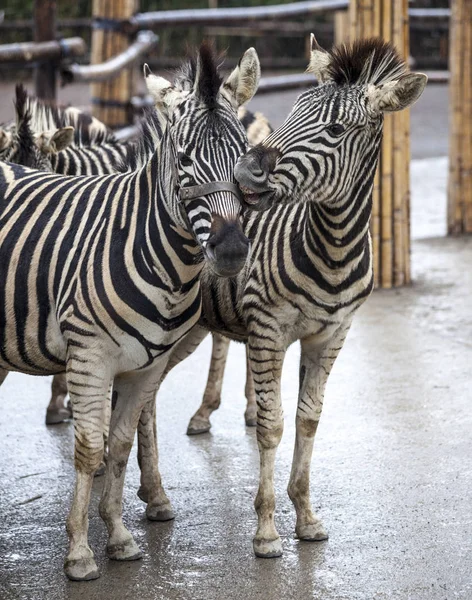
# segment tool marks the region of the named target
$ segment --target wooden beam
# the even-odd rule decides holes
[[[35,0],[34,7],[34,42],[46,42],[55,40],[56,36],[56,0]],[[54,102],[56,99],[56,74],[57,64],[52,60],[48,60],[40,63],[36,66],[34,76],[35,93],[37,97],[45,100]]]

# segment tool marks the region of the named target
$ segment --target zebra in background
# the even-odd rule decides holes
[[[51,152],[50,161],[54,172],[66,175],[102,175],[115,172],[127,154],[129,147],[135,144],[131,142],[118,142],[113,133],[108,127],[97,119],[73,107],[62,108],[43,103],[40,99],[28,97],[26,108],[31,115],[30,125],[37,139],[37,143],[45,153]],[[49,139],[52,132],[71,126],[74,131],[74,140],[66,149],[56,152],[54,148],[49,149]],[[7,160],[6,155],[15,133],[15,121],[0,125],[0,160]]]
[[[381,145],[384,113],[405,109],[417,100],[425,88],[427,77],[419,73],[410,73],[393,46],[378,39],[362,40],[324,52],[312,37],[310,68],[321,84],[301,94],[285,122],[261,144],[252,149],[238,161],[235,174],[247,201],[255,209],[268,208],[264,214],[245,214],[243,230],[253,244],[250,262],[246,270],[233,280],[217,280],[207,268],[202,273],[203,310],[198,326],[175,349],[168,363],[168,370],[191,353],[210,329],[234,340],[246,342],[257,401],[257,437],[260,456],[260,481],[255,503],[259,523],[253,543],[256,556],[274,557],[282,555],[282,544],[275,525],[274,465],[276,450],[283,433],[283,415],[281,401],[281,373],[286,350],[294,341],[301,341],[299,396],[296,418],[296,439],[288,492],[296,510],[296,534],[300,540],[316,541],[327,539],[327,534],[319,518],[312,511],[310,499],[310,468],[314,439],[321,414],[326,383],[335,360],[342,347],[355,313],[372,291],[373,283],[371,240],[369,226],[372,209],[372,187]],[[166,494],[162,488],[152,490],[152,485],[160,485],[157,461],[148,451],[145,457],[149,464],[142,466],[140,495],[141,499]],[[155,435],[149,415],[143,414],[138,428],[139,453],[149,448]]]
[[[67,525],[70,547],[64,569],[71,580],[95,579],[99,574],[87,538],[89,501],[93,476],[103,454],[102,426],[108,388],[111,381],[117,399],[110,426],[109,455],[100,511],[109,531],[108,556],[119,561],[139,558],[141,552],[122,522],[121,509],[125,469],[139,417],[145,406],[154,402],[154,392],[174,345],[183,339],[197,322],[201,311],[200,273],[205,262],[217,275],[234,276],[245,264],[250,244],[240,227],[240,195],[232,176],[235,163],[247,147],[247,138],[235,111],[256,92],[261,69],[254,48],[247,51],[229,77],[223,83],[210,47],[202,45],[192,91],[183,92],[163,78],[147,73],[146,83],[167,123],[156,151],[139,171],[98,177],[63,177],[10,164],[0,164],[0,280],[6,284],[0,289],[0,367],[40,375],[65,371],[74,412],[76,487]]]

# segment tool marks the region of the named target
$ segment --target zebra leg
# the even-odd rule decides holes
[[[56,424],[64,422],[72,417],[72,412],[69,408],[65,406],[65,401],[68,391],[66,373],[59,373],[61,374],[54,375],[51,386],[51,398],[47,408],[45,420],[46,424]]]
[[[110,421],[111,419],[112,403],[113,385],[111,382],[109,388],[107,395],[104,411],[103,426],[104,451],[102,460],[99,467],[95,473],[95,477],[101,476],[105,473],[107,460],[108,456],[108,442]]]
[[[319,518],[312,511],[310,499],[310,470],[314,440],[322,410],[325,387],[329,374],[346,336],[349,326],[339,330],[329,342],[322,346],[316,344],[316,337],[301,341],[300,384],[298,404],[296,419],[296,438],[291,473],[288,488],[288,494],[295,507],[297,516],[296,525],[296,534],[299,539],[309,541],[317,541],[326,540],[328,536]]]
[[[108,374],[100,370],[96,363],[89,365],[86,360],[70,358],[68,362],[67,378],[74,416],[76,484],[71,508],[67,521],[67,530],[70,544],[64,567],[67,577],[72,580],[89,580],[99,577],[98,569],[93,557],[93,553],[88,544],[88,509],[94,474],[100,464],[103,454],[103,419],[104,405],[110,379]]]
[[[146,510],[147,517],[151,520],[167,520],[173,518],[174,514],[172,508],[163,488],[158,467],[158,454],[155,412],[155,401],[153,397],[152,413],[149,405],[143,410],[138,427],[138,460],[141,471],[141,484],[137,494],[139,498],[150,505]],[[162,379],[163,380],[169,371],[192,353],[206,336],[209,332],[200,326],[195,326],[186,337],[179,342],[172,351]]]
[[[247,402],[245,413],[245,420],[246,426],[253,427],[257,426],[257,408],[255,388],[253,379],[249,360],[249,356],[247,346],[246,349],[246,374],[245,395]]]
[[[122,502],[123,488],[127,464],[137,426],[144,406],[153,399],[156,386],[151,384],[151,377],[161,375],[155,371],[149,374],[139,373],[115,377],[113,389],[116,396],[116,403],[111,418],[109,438],[109,452],[106,470],[104,487],[99,507],[100,515],[106,524],[109,535],[107,546],[107,553],[110,558],[116,560],[135,560],[141,557],[141,553],[131,534],[124,525],[122,519]]]
[[[160,473],[158,467],[158,454],[156,420],[156,404],[154,394],[152,398],[146,405],[141,414],[138,429],[138,462],[141,472],[141,486],[138,492],[138,496],[144,501],[147,502],[146,515],[149,520],[158,521],[166,521],[174,519],[175,515],[170,502],[163,488]],[[151,435],[147,434],[152,431]]]
[[[229,348],[230,340],[218,334],[212,333],[213,342],[212,353],[209,373],[205,391],[201,405],[191,419],[187,429],[187,434],[192,435],[204,433],[209,431],[211,427],[210,419],[211,413],[219,408],[221,400],[221,393],[225,366]]]
[[[251,335],[249,339],[249,354],[256,395],[257,407],[257,438],[260,457],[260,471],[259,486],[255,502],[255,507],[258,518],[258,525],[253,545],[256,556],[269,558],[281,556],[282,552],[282,544],[274,522],[275,501],[274,484],[274,467],[276,452],[283,433],[283,413],[281,404],[280,381],[285,350],[278,349],[275,343],[268,338],[263,339]]]

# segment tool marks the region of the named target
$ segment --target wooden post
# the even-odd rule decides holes
[[[453,0],[451,7],[449,67],[450,73],[450,139],[449,162],[448,200],[448,234],[472,233],[472,88],[472,6],[469,0]]]
[[[385,116],[382,145],[378,168],[374,180],[371,228],[373,245],[374,279],[376,287],[388,288],[400,286],[410,283],[410,250],[409,207],[410,199],[409,176],[410,151],[409,146],[409,110],[403,111]],[[408,0],[351,0],[349,9],[350,27],[350,39],[373,37],[380,37],[393,43],[403,58],[407,61],[409,53],[408,20]]]
[[[34,42],[41,42],[55,40],[56,36],[56,0],[35,0],[34,7]],[[54,102],[56,99],[56,65],[55,61],[41,61],[35,69],[34,76],[35,93],[37,97],[47,101]]]
[[[349,13],[345,10],[340,10],[335,12],[334,17],[334,22],[335,44],[338,45],[342,43],[347,43],[349,40],[349,27]]]
[[[134,15],[138,7],[138,0],[93,0],[93,18],[98,19],[92,33],[91,64],[99,64],[127,49],[130,42],[129,35],[120,30],[120,22]],[[92,115],[113,128],[123,127],[131,123],[132,117],[130,102],[133,92],[133,69],[130,67],[125,69],[116,77],[109,81],[91,84]]]

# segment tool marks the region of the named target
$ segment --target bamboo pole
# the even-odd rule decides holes
[[[374,178],[371,229],[373,248],[374,282],[376,287],[390,288],[403,285],[410,282],[409,193],[409,118],[408,111],[401,112],[385,116],[383,136],[378,168]],[[408,27],[408,0],[351,0],[349,13],[351,39],[378,36],[393,43],[406,61],[409,50]]]
[[[130,43],[129,34],[124,32],[120,26],[120,21],[128,21],[136,13],[138,6],[137,0],[93,0],[93,16],[97,21],[92,33],[92,44],[91,61],[92,65],[102,63],[113,57],[126,51]],[[122,127],[129,124],[131,117],[130,102],[133,92],[133,85],[132,66],[122,69],[118,76],[111,80],[91,84],[92,108],[92,114],[111,127]]]
[[[450,140],[448,194],[448,234],[472,233],[472,88],[472,6],[469,0],[453,0],[451,4],[450,39],[449,67],[450,71]]]
[[[349,40],[350,29],[349,20],[349,16],[347,11],[337,11],[334,16],[335,45],[338,45],[342,43],[347,43]]]

